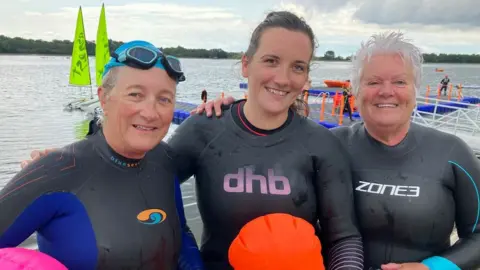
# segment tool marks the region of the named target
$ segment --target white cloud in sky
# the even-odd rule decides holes
[[[460,52],[473,53],[478,51],[477,45],[480,44],[480,28],[472,26],[473,23],[465,23],[460,27],[456,16],[449,17],[458,24],[439,23],[435,25],[423,25],[418,20],[410,22],[398,15],[395,23],[385,22],[375,18],[387,18],[394,8],[392,7],[379,6],[376,14],[369,11],[376,0],[331,0],[327,1],[309,0],[285,0],[253,16],[234,8],[209,5],[199,0],[195,4],[165,3],[146,3],[112,4],[106,5],[106,11],[108,34],[111,39],[126,41],[136,39],[144,39],[154,42],[157,46],[168,47],[180,45],[189,48],[221,48],[228,51],[243,51],[247,48],[250,35],[254,28],[264,17],[269,10],[287,9],[305,17],[314,30],[319,44],[317,54],[321,54],[325,51],[331,49],[342,55],[348,55],[354,52],[360,43],[373,33],[385,30],[401,30],[419,46],[427,52]],[[0,16],[0,34],[50,40],[55,39],[73,40],[78,7],[72,7],[71,2],[61,1],[56,8],[49,11],[32,8],[27,4],[19,2],[12,2],[11,6],[3,6],[11,9],[10,15],[6,9],[0,12],[11,16]],[[82,7],[87,39],[95,40],[101,4]],[[405,7],[400,0],[383,0],[399,7]],[[466,9],[462,7],[460,14],[465,14]],[[456,0],[466,2],[472,0]],[[365,20],[369,16],[370,20]]]

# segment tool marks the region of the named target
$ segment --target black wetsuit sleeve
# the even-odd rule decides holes
[[[456,222],[455,220],[458,235],[460,240],[442,254],[428,259],[424,263],[428,265],[432,263],[442,269],[477,269],[480,265],[480,258],[479,254],[480,246],[480,227],[479,223],[480,213],[480,198],[479,194],[480,182],[480,163],[469,146],[461,139],[455,138],[458,142],[453,144],[450,157],[448,169],[453,172],[455,180],[455,186],[453,193],[455,202]]]
[[[316,145],[317,152],[322,154],[313,154],[316,172],[315,178],[316,184],[315,183],[316,192],[322,243],[329,251],[326,260],[328,264],[328,269],[363,269],[363,249],[361,237],[358,227],[357,218],[355,213],[352,174],[351,165],[348,154],[337,138],[332,133],[328,132],[328,134],[323,134],[322,138],[315,141],[312,145]]]
[[[178,127],[168,141],[168,144],[175,154],[175,159],[177,170],[177,176],[180,183],[182,183],[189,179],[195,172],[198,157],[203,149],[202,143],[199,142],[198,136],[200,135],[201,131],[196,123],[200,116],[192,115]]]
[[[210,119],[203,115],[192,115],[178,127],[168,141],[168,144],[174,152],[175,158],[174,157],[177,169],[177,176],[180,183],[183,183],[196,173],[196,169],[199,157],[205,147],[220,131],[211,124],[210,121],[220,121],[217,119]]]

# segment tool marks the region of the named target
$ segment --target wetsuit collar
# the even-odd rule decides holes
[[[100,129],[92,138],[96,141],[95,145],[96,149],[100,156],[111,164],[119,168],[124,169],[137,169],[141,167],[143,159],[133,159],[127,158],[119,154],[110,147],[107,142],[104,135],[103,130]]]
[[[236,107],[232,105],[228,111],[224,111],[225,115],[225,121],[231,131],[232,131],[245,142],[252,146],[259,147],[265,147],[269,146],[274,145],[283,141],[290,137],[288,135],[296,130],[295,127],[299,124],[301,120],[301,116],[295,113],[291,122],[287,126],[275,133],[267,136],[258,136],[250,133],[246,131],[237,125],[232,116],[232,109]],[[245,100],[240,100],[234,103],[242,102]]]
[[[407,134],[403,140],[398,144],[394,146],[389,146],[382,143],[377,140],[370,135],[362,122],[362,126],[359,130],[359,132],[363,133],[364,137],[368,140],[369,144],[373,146],[380,151],[377,152],[383,155],[387,154],[391,157],[398,157],[406,155],[417,147],[417,139],[414,131],[417,126],[412,123]]]
[[[268,136],[272,134],[276,133],[288,126],[293,118],[294,113],[293,110],[289,110],[288,114],[287,119],[281,126],[275,129],[271,130],[267,130],[259,129],[249,122],[244,113],[244,109],[245,101],[239,102],[232,105],[233,109],[232,112],[232,116],[235,122],[245,130],[250,132],[258,136]]]

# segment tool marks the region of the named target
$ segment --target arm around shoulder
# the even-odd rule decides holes
[[[175,161],[177,169],[177,176],[180,183],[182,183],[189,179],[194,173],[195,175],[198,159],[201,153],[208,144],[215,136],[221,130],[222,124],[219,123],[220,119],[210,118],[203,115],[192,115],[185,120],[181,125],[177,127],[172,136],[169,138],[168,143],[175,155]]]

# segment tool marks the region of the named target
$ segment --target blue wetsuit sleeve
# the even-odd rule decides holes
[[[62,151],[52,153],[30,164],[25,168],[16,174],[5,186],[0,192],[0,247],[9,246],[15,246],[19,244],[34,232],[51,219],[56,210],[55,206],[46,204],[49,200],[50,196],[42,196],[45,194],[49,194],[54,186],[59,190],[63,190],[67,188],[66,181],[62,181],[64,176],[68,174],[71,170],[73,160],[68,154],[64,154],[62,149]],[[38,207],[43,207],[40,211]]]
[[[200,253],[194,236],[186,222],[186,218],[184,210],[183,203],[182,195],[180,185],[178,179],[175,179],[175,194],[177,210],[181,225],[182,229],[182,242],[180,254],[179,259],[178,270],[200,270],[204,268]]]
[[[0,234],[0,248],[11,247],[16,247],[24,241],[35,232],[47,224],[55,215],[61,202],[52,200],[52,195],[43,195],[37,199],[26,208],[22,212],[18,217],[2,216],[2,223],[7,223],[12,224],[5,228],[7,229]]]
[[[458,235],[460,240],[443,253],[427,259],[422,262],[432,270],[440,269],[445,270],[476,269],[480,266],[480,257],[478,253],[480,249],[480,227],[479,223],[480,213],[480,198],[479,194],[480,182],[480,163],[469,146],[462,140],[456,137],[457,143],[452,145],[452,149],[448,166],[449,171],[455,179],[455,184],[453,192],[455,202],[456,222],[455,220]]]

